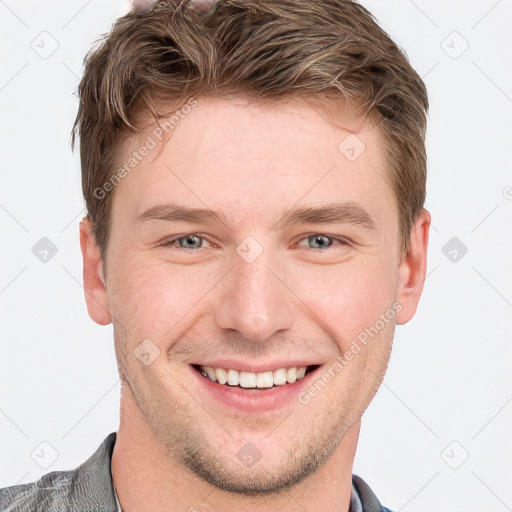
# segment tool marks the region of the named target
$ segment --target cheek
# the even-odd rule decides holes
[[[150,338],[158,344],[180,337],[186,330],[188,316],[192,317],[197,310],[201,308],[201,303],[218,279],[215,272],[199,272],[195,265],[184,266],[172,265],[166,262],[150,262],[144,257],[131,259],[126,258],[116,266],[116,280],[112,283],[115,306],[114,315],[129,333],[129,337],[139,339]]]
[[[309,272],[306,280],[302,279],[302,284],[296,288],[302,291],[296,295],[315,313],[315,322],[321,322],[320,326],[333,336],[342,352],[347,350],[353,340],[367,328],[375,324],[379,317],[390,309],[396,298],[396,273],[391,262],[381,258],[372,257],[361,258],[356,262],[349,262],[335,266],[320,268]]]

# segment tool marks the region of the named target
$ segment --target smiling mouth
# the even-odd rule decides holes
[[[233,369],[215,368],[193,364],[193,368],[201,374],[205,378],[213,382],[230,387],[254,390],[260,390],[271,389],[278,386],[286,386],[304,378],[308,374],[316,369],[321,365],[313,365],[298,367],[283,368],[256,373],[237,370]]]

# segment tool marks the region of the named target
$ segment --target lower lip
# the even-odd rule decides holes
[[[247,412],[262,412],[274,410],[289,404],[298,399],[297,396],[303,389],[308,387],[311,380],[320,368],[320,366],[309,372],[301,379],[294,383],[276,386],[270,389],[256,391],[246,390],[243,388],[220,384],[205,377],[196,369],[190,365],[189,367],[191,371],[199,381],[201,386],[213,397],[215,401],[219,401],[233,408]]]

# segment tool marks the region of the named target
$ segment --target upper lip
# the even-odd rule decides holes
[[[311,360],[301,359],[294,360],[286,359],[274,360],[266,362],[257,363],[227,358],[229,359],[218,359],[214,361],[203,362],[194,364],[198,366],[210,367],[214,368],[233,369],[246,372],[257,373],[277,370],[282,368],[305,367],[322,364],[318,362],[312,362]]]

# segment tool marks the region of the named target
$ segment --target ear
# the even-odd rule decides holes
[[[105,279],[101,257],[101,253],[92,230],[93,226],[92,222],[89,217],[84,217],[80,223],[80,243],[83,260],[83,277],[85,301],[87,305],[88,313],[92,320],[101,325],[106,325],[112,322],[106,289]]]
[[[419,300],[423,290],[427,267],[427,253],[429,234],[431,219],[430,213],[424,208],[412,227],[410,235],[410,245],[408,250],[402,257],[398,271],[398,280],[397,301],[401,304],[402,308],[396,315],[397,324],[402,325],[408,322],[415,314]]]

